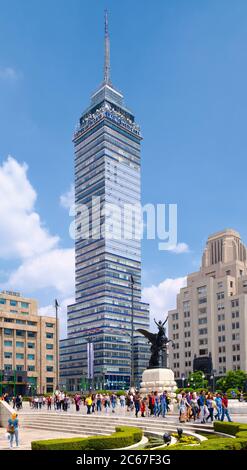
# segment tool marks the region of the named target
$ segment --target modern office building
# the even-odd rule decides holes
[[[149,316],[148,305],[141,302],[141,239],[125,239],[122,227],[119,237],[107,238],[104,231],[108,223],[108,234],[111,229],[107,217],[107,211],[103,207],[117,206],[121,212],[121,221],[125,204],[135,205],[141,203],[140,146],[142,137],[132,112],[124,106],[123,96],[112,84],[110,78],[110,51],[107,14],[105,20],[105,53],[104,80],[99,89],[92,95],[90,106],[83,112],[73,139],[75,152],[75,181],[76,231],[81,233],[86,227],[85,213],[81,206],[89,208],[89,237],[79,236],[75,243],[75,265],[76,269],[75,304],[68,306],[68,338],[60,342],[60,370],[61,382],[70,390],[80,390],[84,379],[93,378],[96,385],[109,389],[129,388],[132,381],[137,385],[141,378],[141,374],[147,364],[149,357],[148,347],[145,338],[136,332],[136,328],[147,328],[149,324]],[[129,225],[127,232],[132,231]]]
[[[177,297],[177,308],[169,312],[169,333],[175,344],[170,356],[170,364],[177,379],[188,376],[193,369],[193,362],[197,370],[200,363],[205,370],[210,363],[215,376],[223,375],[229,370],[247,370],[247,251],[237,232],[232,229],[228,229],[209,236],[204,252],[200,271],[189,275],[187,279],[187,286],[181,289]]]
[[[38,316],[37,303],[35,300],[23,297],[18,292],[12,292],[4,291],[0,293],[0,396],[3,392],[14,393],[19,393],[23,395],[28,395],[36,393],[46,393],[53,392],[56,386],[56,321],[54,317]]]

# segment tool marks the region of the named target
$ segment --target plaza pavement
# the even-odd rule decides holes
[[[18,450],[30,450],[32,441],[36,440],[61,438],[78,437],[78,433],[61,432],[56,430],[36,429],[31,429],[22,427],[22,418],[27,417],[32,417],[34,422],[37,422],[38,415],[48,414],[51,415],[69,415],[74,418],[77,416],[79,417],[86,416],[87,411],[86,407],[82,405],[79,412],[76,412],[74,405],[71,405],[67,412],[61,411],[57,411],[52,407],[52,411],[47,411],[47,407],[45,406],[40,410],[31,408],[28,402],[23,402],[23,409],[18,412],[20,427],[19,433],[20,437],[20,445]],[[103,411],[99,413],[95,413],[91,416],[105,419],[110,418],[129,418],[135,422],[144,420],[141,417],[135,418],[134,412],[127,412],[126,408],[122,408],[118,406],[113,414],[111,408],[106,412],[104,408]],[[168,425],[179,425],[177,409],[175,412],[166,415],[165,419],[161,417],[154,418],[156,417],[143,418],[154,423],[163,423]],[[9,449],[9,443],[5,436],[6,432],[5,428],[0,428],[0,450],[5,450]],[[247,423],[247,415],[233,414],[235,415],[230,415],[235,422]],[[81,438],[86,435],[80,434]],[[203,427],[204,425],[199,426]]]

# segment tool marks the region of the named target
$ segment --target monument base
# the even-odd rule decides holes
[[[167,391],[170,397],[172,398],[176,397],[176,393],[177,385],[174,379],[174,374],[172,370],[167,368],[155,368],[153,369],[147,369],[143,372],[141,385],[140,392],[143,395],[153,392],[163,393],[163,391]]]

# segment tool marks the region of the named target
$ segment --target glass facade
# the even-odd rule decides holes
[[[132,223],[126,224],[123,219],[125,205],[138,206],[141,202],[140,147],[141,139],[140,130],[132,113],[125,107],[122,94],[115,89],[110,82],[104,82],[97,92],[92,95],[90,107],[82,114],[74,136],[75,164],[75,198],[76,210],[75,231],[77,235],[75,243],[75,304],[68,306],[67,324],[68,328],[68,339],[60,341],[60,381],[72,392],[83,388],[83,381],[90,376],[89,370],[88,343],[93,345],[92,373],[95,386],[99,388],[116,389],[129,388],[131,379],[132,311],[134,322],[134,367],[135,385],[139,386],[143,370],[147,367],[149,356],[149,348],[145,339],[135,330],[149,327],[149,306],[141,301],[141,242],[139,237],[130,237],[133,229]],[[114,234],[112,238],[104,236],[106,229],[108,234],[113,230],[111,217],[103,207],[117,206],[119,210],[118,228],[120,237],[116,237],[116,224],[114,228]],[[140,222],[137,215],[136,221],[137,233]],[[87,218],[82,208],[87,208]]]

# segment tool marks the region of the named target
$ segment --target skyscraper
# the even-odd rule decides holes
[[[133,227],[120,227],[123,217],[123,210],[126,204],[131,206],[141,204],[140,152],[141,134],[132,112],[124,106],[123,96],[112,84],[110,76],[110,45],[108,29],[108,16],[105,12],[105,46],[104,79],[100,87],[91,97],[90,106],[83,112],[73,139],[75,152],[75,180],[76,232],[78,236],[75,243],[75,263],[76,271],[75,304],[68,306],[68,339],[61,341],[60,354],[60,377],[68,390],[79,390],[82,385],[82,378],[93,378],[98,387],[117,389],[139,383],[142,371],[146,367],[149,356],[146,340],[136,332],[137,328],[145,328],[149,326],[149,318],[148,305],[141,302],[141,239],[126,236],[126,231],[129,235]],[[105,237],[105,228],[111,233],[111,224],[105,207],[118,207],[121,214],[119,221],[119,237]],[[86,222],[89,222],[89,234],[85,236]],[[88,220],[85,216],[85,206],[88,210]]]

